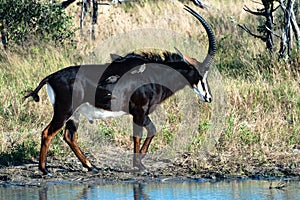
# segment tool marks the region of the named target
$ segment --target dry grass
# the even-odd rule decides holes
[[[272,71],[267,71],[268,61],[263,55],[264,44],[248,36],[237,27],[237,23],[250,22],[255,28],[255,19],[248,16],[242,10],[243,5],[254,6],[250,1],[213,1],[208,11],[201,10],[190,4],[194,8],[211,23],[217,37],[219,49],[211,79],[212,90],[214,94],[214,101],[211,105],[198,103],[196,97],[186,89],[162,105],[156,115],[163,118],[157,119],[159,133],[153,142],[150,152],[171,158],[176,153],[190,152],[189,163],[195,171],[199,172],[203,169],[223,166],[225,170],[237,174],[242,174],[260,166],[268,166],[273,167],[279,164],[289,167],[293,166],[299,168],[300,156],[299,152],[300,140],[300,106],[299,63],[289,64],[272,61]],[[78,35],[78,49],[73,51],[48,47],[32,47],[29,52],[21,55],[1,51],[0,83],[1,87],[0,126],[0,153],[12,152],[17,145],[29,139],[35,141],[37,151],[39,144],[39,133],[50,120],[52,113],[52,109],[44,91],[40,92],[41,102],[37,103],[28,102],[24,103],[20,100],[27,89],[34,88],[41,79],[52,72],[80,61],[89,62],[94,59],[100,62],[108,61],[110,53],[122,54],[147,47],[152,47],[171,50],[176,46],[186,53],[201,60],[201,54],[206,48],[207,42],[202,29],[199,32],[199,24],[190,15],[183,11],[182,4],[176,1],[152,1],[141,4],[124,4],[116,6],[100,6],[98,22],[96,33],[96,41],[90,41],[88,32],[84,32],[84,37]],[[81,145],[90,152],[97,151],[97,147],[89,148],[100,143],[119,145],[127,149],[132,149],[130,137],[131,130],[130,117],[105,121],[90,125],[84,120],[79,135]],[[53,146],[51,152],[55,155],[60,154],[69,148],[58,139]],[[75,13],[75,20],[79,23],[77,8],[72,6],[68,12]],[[154,33],[158,30],[168,30],[162,39]],[[97,57],[86,58],[92,51]],[[114,45],[113,40],[118,40],[119,47]],[[171,41],[161,40],[171,36]],[[148,43],[143,43],[145,34]],[[135,35],[135,42],[131,41]]]

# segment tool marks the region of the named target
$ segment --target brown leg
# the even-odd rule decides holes
[[[156,129],[154,125],[150,119],[151,118],[147,117],[146,120],[147,125],[145,127],[147,131],[147,137],[144,142],[142,147],[139,152],[140,152],[141,155],[141,159],[143,159],[148,151],[148,149],[152,140],[155,135],[156,131]]]
[[[138,125],[135,123],[133,123],[133,135],[134,147],[133,164],[134,167],[138,167],[140,170],[144,170],[146,169],[144,165],[141,163],[140,154],[140,149],[141,139],[143,127]]]
[[[79,148],[77,140],[77,133],[76,135],[78,124],[76,123],[72,120],[68,120],[66,124],[66,126],[64,134],[64,139],[70,147],[77,157],[81,162],[85,168],[86,168],[90,171],[93,171],[98,172],[98,171],[89,161],[84,155],[80,148]]]
[[[51,176],[53,174],[49,173],[49,172],[46,167],[46,158],[47,154],[51,141],[55,135],[59,132],[63,125],[63,123],[56,123],[52,120],[50,124],[46,127],[42,133],[41,143],[41,147],[39,159],[39,168],[45,175],[49,175]]]
[[[141,170],[146,170],[146,167],[142,164],[141,160],[143,159],[147,152],[150,144],[153,138],[156,131],[156,129],[154,125],[148,116],[147,115],[144,119],[142,124],[144,125],[141,126],[137,125],[134,121],[133,130],[134,134],[133,138],[134,142],[134,155],[133,166],[135,167],[137,167]],[[144,126],[145,127],[147,131],[147,137],[144,142],[142,148],[140,148],[140,146],[142,134],[143,127]]]
[[[141,149],[140,150],[141,158],[145,158],[144,157],[148,151],[148,149],[152,140],[154,136],[154,135],[151,136],[146,138]]]

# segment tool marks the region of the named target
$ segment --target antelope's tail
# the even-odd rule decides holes
[[[44,78],[34,90],[30,90],[27,92],[27,96],[26,94],[22,99],[24,102],[28,97],[32,97],[35,102],[39,102],[40,99],[38,95],[39,90],[48,82],[49,78],[49,76],[45,78]]]

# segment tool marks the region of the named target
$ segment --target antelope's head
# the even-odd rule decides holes
[[[194,17],[198,19],[205,29],[206,32],[208,36],[209,45],[208,50],[208,52],[203,62],[200,62],[195,59],[188,56],[182,53],[177,49],[175,48],[179,56],[180,55],[181,56],[183,61],[189,65],[193,67],[198,71],[196,80],[193,82],[191,86],[192,86],[194,91],[200,98],[203,102],[210,102],[212,101],[212,97],[208,83],[207,78],[209,69],[211,65],[216,52],[216,44],[215,37],[213,33],[212,29],[208,23],[197,13],[189,7],[185,6],[185,10],[192,14]]]

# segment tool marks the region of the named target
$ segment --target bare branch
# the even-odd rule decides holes
[[[279,38],[282,37],[280,35],[276,33],[268,27],[266,25],[265,28],[275,36]]]
[[[120,4],[124,2],[128,2],[132,0],[114,0],[110,3],[113,4]]]
[[[256,1],[252,0],[253,3],[258,3],[256,4],[264,5],[260,2]]]
[[[211,7],[206,3],[205,3],[201,0],[192,0],[195,5],[203,9],[207,9]]]
[[[250,9],[246,6],[242,9],[245,10],[247,12],[248,12],[254,15],[258,15],[261,16],[265,14],[265,12],[261,11],[257,12]]]
[[[238,26],[247,32],[247,33],[256,38],[258,38],[264,41],[266,41],[266,38],[263,36],[252,33],[250,29],[245,25],[240,25],[239,23]]]
[[[282,7],[279,5],[275,8],[273,8],[271,12],[275,12],[279,7]]]
[[[77,0],[66,0],[61,3],[63,9],[65,9],[69,6],[74,2]]]
[[[287,10],[286,9],[286,7],[283,1],[281,0],[277,1],[279,2],[279,4],[283,11]]]

